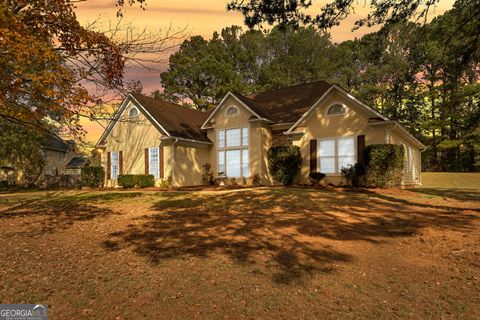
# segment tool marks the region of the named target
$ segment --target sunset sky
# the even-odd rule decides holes
[[[171,24],[173,28],[186,29],[189,35],[200,35],[209,38],[214,31],[219,31],[225,27],[233,25],[243,25],[243,19],[239,13],[226,11],[227,0],[147,0],[146,11],[142,10],[137,6],[124,8],[124,19],[140,29],[146,28],[154,32],[164,30]],[[81,23],[86,24],[94,20],[99,20],[106,26],[110,20],[115,23],[117,10],[114,0],[88,0],[77,5],[76,13]],[[364,17],[367,12],[366,8],[360,6],[356,8],[355,13],[349,17],[339,26],[332,29],[331,34],[334,42],[339,42],[361,36],[366,33],[375,31],[375,29],[363,28],[355,32],[351,32],[354,21],[360,17]],[[126,74],[127,79],[141,80],[145,92],[149,92],[160,87],[159,73],[168,67],[167,62],[154,65],[156,71],[152,72],[139,68],[129,69]],[[84,125],[88,132],[87,139],[94,142],[98,139],[103,128],[97,124],[85,122]],[[453,0],[442,0],[434,12],[435,16],[452,7]],[[314,1],[312,13],[318,10],[326,1]]]

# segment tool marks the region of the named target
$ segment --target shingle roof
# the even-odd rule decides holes
[[[79,168],[84,167],[88,162],[89,164],[89,160],[81,156],[75,156],[67,163],[66,168]]]
[[[234,94],[256,112],[266,118],[278,123],[287,122],[296,122],[324,93],[330,89],[333,85],[324,81],[320,81],[274,90],[253,94],[246,97],[238,94]]]
[[[131,94],[147,111],[171,136],[207,142],[210,142],[205,132],[200,129],[203,123],[208,118],[208,113],[203,112],[160,100],[155,99],[139,94]]]
[[[44,149],[53,150],[62,152],[66,152],[70,149],[70,144],[57,137],[53,136],[54,135],[49,135],[42,140],[41,144]]]

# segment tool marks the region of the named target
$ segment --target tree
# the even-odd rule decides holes
[[[95,23],[85,27],[79,24],[74,11],[76,1],[66,0],[0,0],[0,67],[2,71],[0,75],[0,117],[17,124],[57,134],[63,130],[75,135],[81,135],[83,131],[79,123],[80,117],[95,118],[96,110],[93,106],[102,102],[102,97],[86,89],[86,84],[93,84],[98,92],[124,92],[125,84],[123,76],[127,63],[145,62],[135,55],[142,53],[157,53],[165,49],[167,40],[172,38],[172,34],[155,35],[145,32],[134,32],[131,27],[118,23],[110,26],[109,31],[101,32],[95,30]],[[130,5],[137,3],[143,6],[145,0],[117,0],[116,4],[121,8],[126,3]]]
[[[182,44],[177,52],[170,57],[168,70],[161,74],[161,83],[165,90],[160,96],[171,101],[179,101],[187,104],[192,103],[195,108],[205,110],[214,106],[230,91],[246,94],[265,89],[279,88],[323,79],[327,80],[333,78],[336,71],[330,61],[335,49],[328,34],[309,28],[289,29],[285,31],[274,29],[268,33],[262,33],[258,31],[251,31],[243,32],[238,25],[223,29],[220,33],[214,33],[211,40],[206,40],[200,36],[193,37]]]

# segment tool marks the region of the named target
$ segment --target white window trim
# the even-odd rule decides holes
[[[118,178],[120,167],[119,151],[112,151],[110,154],[110,178],[111,180],[115,180]],[[114,171],[113,169],[115,165],[116,167],[116,171],[117,173],[115,177],[114,176]],[[115,158],[112,156],[115,154],[117,155],[115,163],[113,160]]]
[[[326,109],[325,112],[325,116],[328,117],[344,116],[345,115],[349,112],[349,108],[347,107],[345,103],[339,101],[331,103]],[[329,109],[336,105],[341,105],[344,107],[345,111],[344,113],[334,114],[329,114],[328,115]]]
[[[138,108],[134,106],[132,107],[128,110],[128,117],[135,117],[139,115],[140,114]],[[136,114],[135,115],[131,115],[131,112],[134,110],[136,110]]]
[[[239,115],[240,113],[240,112],[239,108],[235,105],[231,105],[226,108],[224,113],[226,117],[234,117]],[[236,113],[231,115],[226,114],[228,113],[228,111],[232,108],[236,109]]]
[[[154,175],[155,179],[159,179],[160,177],[160,161],[162,161],[162,159],[160,159],[160,151],[158,146],[153,146],[155,147],[149,147],[148,150],[149,160],[148,158],[149,170],[149,174],[150,174]],[[157,152],[157,160],[156,165],[157,171],[156,169],[156,174],[151,172],[152,170],[152,164],[156,164],[152,162],[152,150],[156,150]]]
[[[317,141],[317,165],[318,171],[323,173],[327,176],[341,176],[341,171],[340,173],[341,168],[338,168],[338,139],[345,138],[353,138],[354,142],[354,159],[355,157],[354,163],[357,163],[358,159],[357,148],[357,136],[355,135],[350,135],[346,136],[338,136],[332,137],[318,138]],[[323,140],[334,140],[335,150],[335,173],[328,173],[322,172],[321,164],[320,149],[320,141],[322,141]]]
[[[224,161],[224,173],[226,176],[227,166],[227,151],[232,150],[240,150],[240,177],[231,177],[234,178],[242,178],[242,177],[246,178],[250,176],[251,168],[251,155],[250,151],[251,139],[251,127],[249,123],[247,126],[243,126],[223,128],[216,128],[216,134],[217,140],[215,153],[216,161],[216,172],[217,176],[219,172],[219,163],[218,159],[219,155],[219,152],[223,151]],[[240,146],[227,147],[227,130],[233,130],[235,129],[240,129]],[[248,164],[248,176],[244,176],[243,171],[243,150],[247,150],[249,155]],[[224,130],[224,147],[219,147],[218,143],[219,131]],[[248,142],[247,146],[243,145],[243,128],[248,128]]]

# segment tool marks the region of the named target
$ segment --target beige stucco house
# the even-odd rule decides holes
[[[344,166],[358,162],[365,146],[371,144],[393,143],[404,145],[406,152],[403,185],[420,185],[421,151],[426,147],[397,123],[388,119],[338,86],[321,81],[312,83],[259,93],[250,96],[228,93],[214,110],[202,112],[135,94],[128,95],[97,144],[102,153],[102,164],[107,170],[106,186],[115,186],[118,174],[153,174],[158,182],[169,177],[175,186],[201,185],[202,181],[203,164],[210,163],[213,174],[239,178],[259,175],[262,184],[272,184],[267,165],[267,151],[271,145],[284,143],[300,146],[303,162],[299,183],[307,183],[309,171],[320,171],[327,175],[326,182],[337,184],[342,181],[340,169]]]

